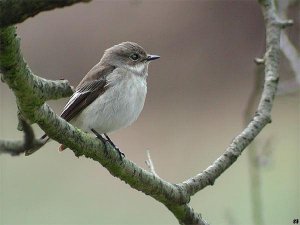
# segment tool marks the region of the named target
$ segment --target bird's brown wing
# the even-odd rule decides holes
[[[90,73],[90,76],[85,76],[85,77],[80,83],[76,89],[75,93],[73,94],[61,113],[61,117],[67,121],[69,121],[75,117],[79,113],[90,104],[99,96],[103,94],[109,87],[106,80],[107,75],[111,73],[115,68],[111,66],[107,66],[103,67],[99,67],[95,69],[93,68],[87,75]]]
[[[101,79],[99,80],[91,81],[86,83],[72,95],[70,99],[64,108],[63,111],[60,116],[67,121],[69,121],[72,119],[85,108],[90,104],[107,89],[107,84],[105,79]]]
[[[61,117],[67,121],[69,121],[73,118],[92,102],[108,88],[109,88],[107,84],[106,79],[102,78],[101,79],[92,81],[84,82],[86,83],[82,84],[80,88],[73,94],[68,102],[64,108],[63,113],[62,111]],[[42,144],[46,144],[49,139],[48,135],[44,134],[40,139],[44,143]],[[30,149],[25,151],[25,155],[30,155],[39,149]],[[66,148],[63,144],[59,147],[60,151],[64,150]]]
[[[105,92],[109,87],[107,83],[106,78],[110,73],[112,73],[115,67],[110,65],[102,65],[99,63],[92,68],[82,80],[77,87],[75,93],[73,94],[61,113],[61,117],[67,121],[69,121],[72,119],[86,107],[90,104],[99,96]],[[40,139],[45,143],[50,139],[45,133]],[[25,152],[25,155],[29,155],[35,152],[37,149],[30,149]]]

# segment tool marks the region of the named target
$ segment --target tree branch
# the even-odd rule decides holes
[[[174,204],[169,204],[171,205],[166,204],[166,206],[174,215],[178,220],[181,225],[209,225],[209,223],[202,218],[201,214],[194,212],[193,208],[192,208],[187,204],[180,205]]]
[[[284,54],[288,60],[290,64],[292,70],[295,76],[295,79],[299,86],[300,84],[300,54],[296,48],[291,42],[286,33],[287,32],[282,32],[281,41],[281,49]]]
[[[281,35],[281,42],[280,44],[281,50],[285,56],[288,61],[290,65],[291,70],[293,71],[294,77],[293,79],[288,80],[280,82],[278,88],[278,95],[282,95],[292,93],[298,90],[299,90],[300,84],[300,53],[296,47],[291,41],[285,31],[283,31]],[[299,4],[300,0],[279,0],[278,3],[278,7],[279,15],[283,18],[287,18],[287,13],[289,6],[290,6],[298,2]]]
[[[20,118],[19,121],[22,127],[24,134],[24,140],[22,141],[2,140],[0,140],[0,154],[6,153],[15,156],[19,155],[29,149],[36,148],[40,148],[43,144],[43,142],[39,140],[35,139],[35,136],[32,127],[22,118]]]
[[[28,18],[36,15],[41,12],[72,5],[79,2],[88,2],[92,0],[0,0],[0,27],[4,27],[12,25],[18,23],[22,22]]]
[[[186,203],[190,200],[189,196],[178,186],[170,183],[137,166],[137,165],[125,158],[120,161],[118,154],[111,145],[107,144],[107,151],[105,151],[105,147],[103,143],[69,124],[64,120],[56,115],[47,104],[43,104],[45,100],[39,97],[39,93],[47,90],[47,81],[33,75],[27,66],[20,54],[19,47],[14,27],[0,28],[0,41],[6,43],[2,48],[0,59],[0,68],[3,73],[3,79],[10,87],[16,96],[18,106],[22,114],[33,123],[37,123],[51,138],[69,147],[75,154],[78,157],[83,155],[100,163],[113,175],[124,181],[132,187],[152,197],[166,205],[172,211],[177,218],[185,218],[187,221],[187,215],[197,215],[190,210],[190,207],[179,206]],[[45,81],[45,85],[38,85],[33,79],[41,80],[41,84]],[[172,205],[176,205],[181,207],[170,207]],[[197,222],[201,218],[197,216]],[[52,90],[48,90],[51,94]],[[196,218],[189,218],[192,220]],[[204,222],[199,224],[205,224]]]
[[[90,158],[102,164],[113,176],[117,177],[132,187],[152,197],[165,205],[175,216],[178,220],[180,224],[208,224],[204,219],[189,206],[190,196],[210,184],[213,184],[216,178],[222,174],[228,167],[232,165],[245,148],[263,128],[267,124],[271,121],[270,116],[278,81],[279,43],[280,30],[290,23],[280,21],[275,14],[274,2],[271,0],[260,1],[262,7],[266,23],[267,37],[267,50],[264,58],[265,70],[265,83],[264,88],[257,112],[253,119],[241,134],[237,136],[226,150],[224,154],[220,157],[209,167],[205,171],[186,181],[178,185],[169,183],[154,174],[139,167],[124,157],[121,161],[119,155],[115,149],[108,143],[103,143],[89,135],[74,127],[55,114],[44,101],[70,95],[72,92],[71,87],[65,81],[49,81],[34,75],[25,62],[20,52],[19,41],[15,32],[15,28],[10,26],[0,29],[0,42],[1,46],[0,63],[0,69],[3,74],[3,80],[12,90],[16,96],[18,107],[22,115],[32,123],[37,123],[47,134],[51,138],[67,146],[74,152],[77,157],[84,155],[85,157]],[[34,15],[43,10],[51,9],[51,7],[41,7],[37,9],[30,8],[32,11],[25,9],[15,20],[14,15],[10,16],[14,22],[8,22],[1,25],[4,26],[22,21],[30,16]],[[0,20],[6,15],[14,14],[11,7],[8,6],[9,0],[3,0],[1,3],[1,9],[6,12],[1,12],[0,16]],[[20,3],[19,7],[21,12],[25,0],[13,2],[15,4]],[[64,3],[69,2],[79,2],[78,1],[63,1]],[[42,1],[34,0],[41,3]],[[59,1],[52,1],[56,3]],[[61,7],[57,5],[54,7]]]
[[[283,95],[287,94],[292,93],[299,90],[300,84],[300,54],[296,47],[291,41],[285,31],[284,30],[281,34],[281,36],[280,47],[282,52],[285,56],[288,61],[293,72],[295,77],[292,79],[283,81],[279,83],[277,95]],[[300,2],[299,0],[278,0],[277,2],[279,15],[283,18],[287,18],[287,14],[289,6],[295,5]]]
[[[39,77],[33,74],[27,64],[24,60],[21,54],[20,45],[20,40],[17,36],[16,32],[15,27],[12,26],[10,27],[0,29],[0,70],[2,74],[2,78],[5,83],[7,83],[14,92],[18,100],[18,104],[22,114],[26,111],[26,113],[30,113],[34,107],[40,107],[46,100],[55,99],[66,97],[70,96],[73,92],[72,88],[67,81],[50,81]],[[30,115],[27,119],[31,120]]]
[[[263,60],[259,60],[260,63],[264,62],[265,68],[265,82],[261,98],[255,115],[245,129],[236,137],[233,140],[229,147],[225,151],[215,162],[202,172],[178,185],[182,187],[191,195],[193,195],[202,189],[209,185],[213,185],[216,179],[234,163],[243,151],[267,124],[271,122],[271,113],[273,102],[276,92],[279,79],[278,69],[279,65],[280,41],[280,31],[287,26],[291,25],[290,21],[283,21],[278,18],[276,14],[274,2],[273,0],[259,0],[264,17],[266,28],[266,52]]]

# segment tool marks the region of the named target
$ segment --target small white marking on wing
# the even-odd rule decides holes
[[[74,102],[82,93],[86,93],[84,92],[75,92],[72,96],[67,103],[64,108],[64,110],[68,108],[73,102],[74,104]]]

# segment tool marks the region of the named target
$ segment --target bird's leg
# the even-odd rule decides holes
[[[102,141],[102,142],[105,146],[105,150],[104,148],[106,155],[107,153],[107,148],[106,144],[107,140],[100,134],[94,129],[92,128],[91,127],[91,131],[95,134],[98,139]]]
[[[121,160],[122,160],[123,157],[125,157],[125,154],[122,152],[120,150],[112,141],[108,136],[107,134],[104,134],[105,138],[94,129],[92,127],[91,131],[95,134],[97,138],[103,142],[105,146],[105,151],[107,154],[107,148],[106,143],[109,142],[118,153]]]
[[[113,146],[115,150],[117,150],[118,153],[121,160],[122,160],[123,157],[125,157],[125,154],[121,151],[120,150],[112,141],[106,133],[104,133],[104,135],[109,143]]]

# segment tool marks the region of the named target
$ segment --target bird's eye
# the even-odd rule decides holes
[[[130,58],[135,61],[139,59],[139,55],[135,53],[131,55],[130,54]]]

